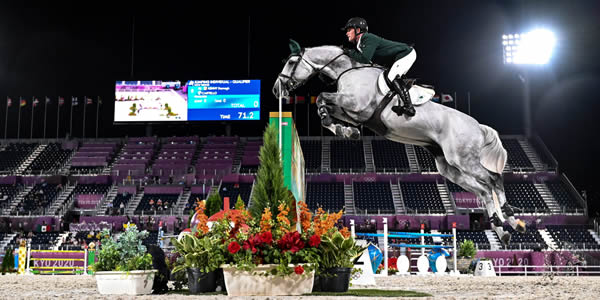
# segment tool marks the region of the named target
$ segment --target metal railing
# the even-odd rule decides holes
[[[512,266],[496,266],[494,267],[498,276],[509,275],[522,275],[526,276],[537,275],[547,275],[576,276],[600,276],[600,266],[567,265],[563,266],[554,266],[550,265],[540,266],[530,266],[526,265]]]

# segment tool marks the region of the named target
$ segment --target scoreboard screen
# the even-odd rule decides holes
[[[192,80],[188,82],[187,94],[188,98],[188,121],[215,120],[260,120],[260,80]]]
[[[139,122],[151,122],[214,121],[260,120],[260,80],[190,80],[183,84],[177,80],[169,81],[117,81],[115,89],[115,105],[114,122],[120,123]]]

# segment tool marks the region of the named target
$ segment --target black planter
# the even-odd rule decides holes
[[[321,276],[315,274],[314,279],[313,285],[312,292],[320,292],[321,290]]]
[[[212,292],[216,291],[216,271],[214,271],[207,273],[202,272],[198,269],[187,268],[188,282],[188,286],[190,294],[194,294]]]
[[[332,268],[326,270],[325,274],[320,278],[321,284],[321,291],[326,292],[347,292],[349,287],[351,272],[352,268]]]

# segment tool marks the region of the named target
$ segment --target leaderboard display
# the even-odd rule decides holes
[[[260,120],[260,80],[193,80],[188,82],[188,120],[192,121],[199,120]]]
[[[115,106],[114,121],[118,123],[135,122],[162,122],[201,121],[260,120],[260,80],[190,80],[184,84],[176,79],[171,81],[117,81],[115,92]]]

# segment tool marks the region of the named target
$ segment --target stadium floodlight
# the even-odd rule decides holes
[[[503,58],[504,64],[531,65],[540,65],[547,64],[551,57],[556,43],[556,39],[554,35],[551,31],[544,29],[536,29],[527,33],[505,34],[502,36]]]

